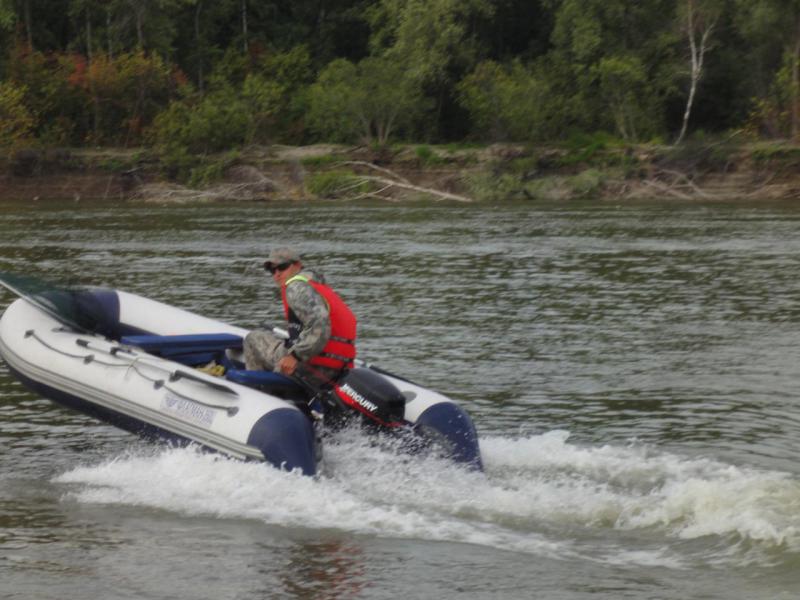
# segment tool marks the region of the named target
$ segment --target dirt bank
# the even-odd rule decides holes
[[[500,201],[511,199],[534,201],[589,199],[621,201],[626,199],[725,200],[748,198],[756,200],[800,199],[800,147],[779,143],[743,143],[721,142],[674,147],[605,145],[531,147],[512,145],[494,145],[486,147],[399,146],[376,153],[365,148],[330,145],[253,147],[221,158],[214,179],[191,187],[169,179],[162,164],[144,149],[58,149],[21,151],[0,163],[0,199],[20,201],[62,199],[166,202],[311,200],[316,198],[405,200]]]

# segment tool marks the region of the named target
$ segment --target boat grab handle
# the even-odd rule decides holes
[[[188,372],[180,370],[171,371],[157,364],[152,363],[148,363],[149,367],[158,369],[169,373],[169,381],[173,382],[181,379],[185,379],[203,384],[216,390],[229,395],[238,396],[238,392],[235,390],[222,384],[200,377]],[[107,350],[91,346],[90,341],[82,339],[77,339],[76,344],[87,349],[91,350],[104,352],[118,358],[119,351],[134,356],[131,366],[147,358],[151,358],[149,355],[139,356],[134,352],[125,347],[119,346]]]
[[[170,374],[170,381],[173,382],[182,379],[186,379],[207,385],[208,386],[221,392],[238,396],[238,393],[234,390],[222,384],[199,377],[191,373],[179,370],[176,370]]]
[[[239,412],[239,407],[224,406],[208,403],[185,395],[167,386],[163,380],[150,378],[144,374],[136,367],[136,363],[141,361],[141,357],[136,357],[128,363],[109,363],[97,360],[93,354],[85,355],[72,354],[59,349],[51,345],[37,335],[34,329],[25,331],[24,337],[34,339],[47,348],[62,355],[72,358],[80,359],[85,363],[95,362],[104,366],[132,368],[136,373],[145,379],[154,383],[154,387],[158,389],[162,387],[179,397],[209,407],[225,411],[230,418]],[[236,391],[221,384],[203,379],[186,372],[178,370],[170,373],[170,381],[176,381],[181,378],[188,379],[201,383],[225,393],[239,396]],[[91,346],[89,340],[78,339],[75,344],[88,350],[100,351],[119,359],[117,353],[121,351],[136,355],[122,347],[106,350]],[[152,363],[150,366],[168,372],[170,371]]]
[[[136,368],[136,363],[141,361],[139,356],[126,364],[104,362],[95,358],[93,354],[73,354],[59,349],[49,344],[37,335],[35,330],[30,329],[25,332],[25,337],[34,339],[48,349],[70,358],[77,358],[88,364],[93,361],[108,367],[126,367],[135,371],[142,377],[153,383],[156,389],[163,388],[176,395],[192,402],[220,410],[224,410],[230,418],[240,411],[236,406],[222,406],[193,398],[174,390],[165,384],[164,379],[151,379]],[[235,390],[214,381],[209,381],[185,371],[176,370],[171,372],[158,365],[151,364],[150,366],[170,373],[169,380],[187,379],[203,384],[227,394],[239,395]],[[114,348],[107,350],[91,346],[88,340],[77,339],[75,344],[88,350],[100,351],[119,359],[117,351],[130,352],[122,348]]]
[[[25,338],[32,338],[48,349],[65,356],[82,360],[87,364],[95,360],[93,355],[79,355],[66,352],[53,346],[40,337],[35,330],[31,329],[26,331],[24,335]]]

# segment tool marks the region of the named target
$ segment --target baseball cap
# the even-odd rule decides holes
[[[288,263],[300,262],[300,257],[298,253],[292,249],[287,247],[281,247],[271,250],[266,261],[264,263],[264,268],[268,267]]]

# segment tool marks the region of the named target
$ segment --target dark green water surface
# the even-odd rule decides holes
[[[326,449],[331,471],[319,481],[195,452],[146,444],[119,430],[58,407],[21,387],[0,365],[0,598],[252,599],[257,598],[622,598],[795,599],[800,588],[800,204],[472,206],[460,205],[142,205],[24,204],[0,202],[0,268],[66,282],[117,287],[247,327],[282,319],[277,294],[258,266],[272,245],[295,245],[347,300],[360,318],[360,356],[453,396],[472,414],[479,431],[487,474],[469,474],[437,460],[411,460],[374,447],[356,432],[342,436]],[[0,311],[14,299],[0,290]]]

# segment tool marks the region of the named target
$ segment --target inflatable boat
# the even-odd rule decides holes
[[[326,428],[354,419],[379,435],[401,436],[414,442],[407,447],[434,449],[471,468],[483,469],[475,427],[465,411],[446,396],[362,362],[324,390],[310,390],[295,380],[276,373],[244,370],[241,347],[248,330],[198,315],[157,301],[122,291],[100,288],[31,290],[5,275],[0,283],[22,296],[7,307],[0,321],[0,355],[14,375],[30,389],[56,402],[142,436],[161,439],[180,445],[194,444],[241,459],[264,461],[278,468],[315,475],[320,467],[321,445]]]

